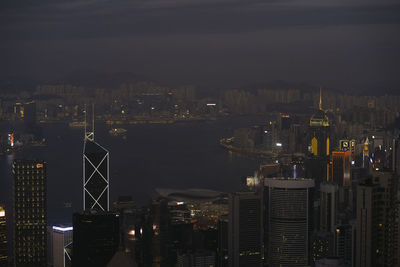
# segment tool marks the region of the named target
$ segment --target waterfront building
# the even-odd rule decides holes
[[[26,130],[28,132],[34,131],[36,127],[36,103],[35,101],[31,101],[23,104],[23,119]]]
[[[4,267],[8,266],[8,257],[7,240],[6,221],[7,217],[6,216],[6,212],[4,207],[5,206],[0,204],[0,267]]]
[[[228,234],[228,242],[229,266],[236,267],[259,267],[263,265],[262,258],[263,251],[262,242],[263,233],[262,224],[262,199],[259,194],[251,192],[238,192],[230,194],[229,199],[229,211]]]
[[[52,227],[52,256],[53,260],[52,265],[54,267],[71,267],[71,256],[67,249],[68,246],[71,245],[73,236],[73,226],[57,225]]]
[[[73,248],[72,267],[79,267],[83,266],[88,267],[106,266],[118,249],[119,243],[119,218],[116,213],[106,212],[98,212],[94,210],[86,211],[82,213],[74,213],[73,218]]]
[[[46,162],[39,160],[14,160],[12,167],[12,171],[14,178],[14,255],[15,267],[45,267],[47,264],[46,252],[47,254],[47,232],[46,228],[47,224],[46,184]]]
[[[265,234],[266,260],[270,267],[289,266],[308,266],[311,261],[310,252],[311,236],[313,229],[313,194],[315,184],[313,179],[291,178],[266,178],[264,181],[265,188],[264,193],[265,217],[264,228]]]
[[[109,211],[109,153],[106,149],[96,142],[94,140],[94,118],[92,124],[92,131],[87,131],[86,122],[85,123],[85,134],[83,158],[83,209],[86,210]]]

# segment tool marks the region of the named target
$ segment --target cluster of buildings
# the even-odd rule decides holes
[[[94,129],[85,132],[82,187],[83,205],[82,212],[74,213],[70,224],[48,226],[47,222],[46,199],[46,162],[39,160],[15,160],[11,168],[14,178],[13,239],[13,256],[7,254],[6,223],[8,211],[0,205],[0,266],[8,266],[12,261],[15,266],[73,266],[164,266],[195,267],[226,266],[235,267],[326,266],[347,267],[400,266],[400,139],[397,132],[373,128],[365,131],[363,136],[338,135],[320,99],[319,109],[309,119],[304,131],[298,130],[298,136],[285,141],[285,131],[291,133],[296,127],[290,115],[280,115],[278,124],[271,122],[269,127],[278,126],[280,134],[269,135],[270,128],[263,128],[260,137],[255,139],[266,145],[275,145],[277,156],[261,166],[254,177],[248,177],[242,191],[227,194],[210,190],[191,189],[187,190],[158,189],[149,206],[139,208],[131,198],[122,196],[112,206],[109,199],[109,151],[94,140]]]
[[[139,82],[130,84],[121,84],[120,88],[110,89],[93,88],[66,84],[39,85],[32,92],[10,93],[2,93],[2,98],[0,102],[0,119],[10,121],[16,123],[24,119],[24,109],[27,110],[27,103],[34,101],[35,114],[37,121],[44,123],[61,122],[82,122],[82,118],[85,110],[85,103],[95,102],[98,116],[97,119],[112,123],[119,121],[161,120],[184,120],[197,119],[217,116],[219,114],[217,109],[215,100],[207,98],[197,99],[195,88],[190,86],[173,88],[165,87],[149,82]]]

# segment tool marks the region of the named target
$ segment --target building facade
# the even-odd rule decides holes
[[[109,211],[109,152],[95,141],[90,139],[85,139],[84,145],[83,162],[83,209],[86,210]]]
[[[264,193],[265,217],[264,228],[265,234],[266,260],[270,267],[289,266],[308,266],[310,263],[310,242],[313,225],[312,215],[313,205],[313,198],[314,180],[306,179],[268,178],[264,180],[265,191]]]
[[[47,224],[46,184],[46,162],[39,160],[14,160],[12,167],[12,171],[14,178],[14,259],[16,267],[45,267],[47,263],[46,252],[47,254],[47,232],[46,228]]]
[[[98,212],[94,210],[86,211],[82,213],[75,213],[73,216],[73,248],[72,267],[79,267],[83,266],[88,267],[106,266],[110,261],[118,249],[119,243],[119,218],[117,214],[109,212]]]
[[[239,192],[230,194],[229,201],[229,210],[228,235],[228,248],[229,266],[236,267],[258,267],[262,266],[262,256],[263,252],[262,243],[263,232],[262,225],[262,199],[259,194],[252,192]]]
[[[71,267],[71,256],[68,252],[66,248],[72,243],[73,237],[73,227],[71,226],[57,225],[52,227],[52,245],[53,267]]]

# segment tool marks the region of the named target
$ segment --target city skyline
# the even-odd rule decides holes
[[[3,0],[0,4],[0,237],[0,267],[400,267],[400,75],[400,2],[396,0],[90,0],[62,0],[22,1]]]

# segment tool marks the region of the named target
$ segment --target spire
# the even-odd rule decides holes
[[[94,104],[92,104],[92,131],[88,131],[87,120],[87,112],[86,103],[85,106],[85,118],[84,129],[85,133],[84,140],[94,141]]]
[[[322,110],[322,89],[320,86],[319,104],[319,109]]]

